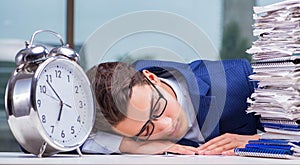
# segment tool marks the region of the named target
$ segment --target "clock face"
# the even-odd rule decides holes
[[[61,58],[50,58],[41,65],[36,73],[36,77],[34,106],[37,110],[40,122],[51,142],[60,147],[70,148],[75,147],[83,143],[85,139],[86,139],[92,128],[94,120],[94,109],[93,96],[91,90],[90,84],[85,74],[79,66],[72,61]]]

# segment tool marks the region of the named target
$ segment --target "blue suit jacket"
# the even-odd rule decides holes
[[[174,62],[170,62],[150,60],[137,61],[134,65],[137,70],[141,70],[146,69],[154,73],[160,77],[167,78],[171,76],[176,78],[183,77],[187,84],[193,106],[197,114],[198,123],[206,142],[207,141],[219,135],[226,133],[233,133],[247,135],[256,134],[258,129],[263,130],[258,117],[251,114],[247,114],[245,110],[247,109],[248,105],[245,100],[254,92],[254,90],[256,83],[249,80],[248,76],[252,73],[252,68],[248,61],[244,59],[236,59],[234,60],[212,61],[198,60],[188,64]],[[181,139],[178,143],[197,147],[198,144],[188,139]]]

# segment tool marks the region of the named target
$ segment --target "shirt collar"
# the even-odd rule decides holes
[[[200,130],[196,117],[197,114],[196,114],[194,109],[192,103],[188,90],[187,86],[185,83],[185,81],[177,80],[176,81],[174,77],[166,79],[164,78],[160,78],[161,81],[169,85],[175,93],[176,94],[178,103],[181,105],[186,114],[188,122],[188,131],[184,137],[190,140],[194,141],[198,143],[202,143],[204,140],[203,136]]]
[[[160,78],[161,81],[169,85],[172,89],[176,95],[178,103],[179,103],[185,112],[187,116],[188,120],[188,127],[191,128],[193,123],[192,120],[193,118],[194,120],[195,116],[192,116],[187,109],[186,103],[183,101],[184,95],[182,91],[182,89],[181,91],[178,83],[174,78],[170,78],[166,79],[164,78]]]

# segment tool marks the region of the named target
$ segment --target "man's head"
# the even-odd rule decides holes
[[[173,140],[181,138],[187,132],[187,120],[186,115],[176,100],[176,96],[171,87],[164,83],[154,74],[146,70],[139,72],[135,70],[132,66],[126,63],[118,62],[109,62],[105,63],[99,64],[95,75],[94,86],[96,99],[99,105],[103,115],[106,119],[113,127],[114,131],[123,135],[130,137],[136,137],[138,134],[138,139],[146,139],[150,136],[150,139],[169,139]]]

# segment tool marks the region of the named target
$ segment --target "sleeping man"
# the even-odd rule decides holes
[[[242,59],[214,61],[198,60],[188,64],[173,62],[149,60],[136,61],[133,65],[121,62],[108,62],[99,64],[90,70],[88,74],[93,85],[98,108],[93,132],[90,137],[83,145],[83,152],[108,154],[113,153],[158,154],[169,152],[181,154],[213,154],[234,155],[233,148],[242,147],[251,139],[258,139],[257,130],[262,130],[259,117],[252,114],[247,114],[246,110],[248,105],[246,101],[256,87],[256,83],[249,80],[248,76],[253,73],[249,61]]]

